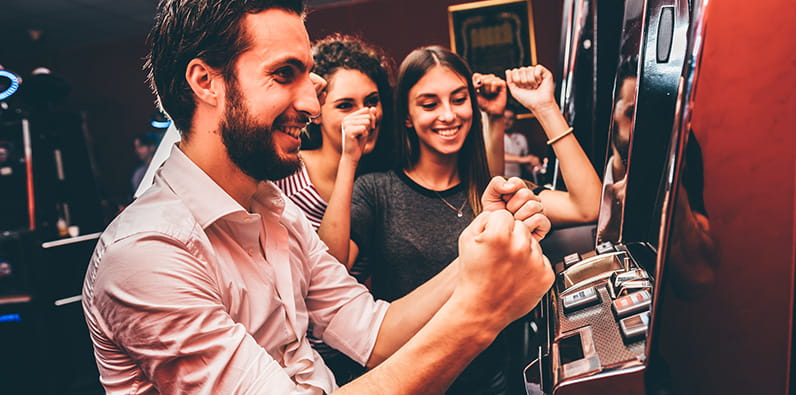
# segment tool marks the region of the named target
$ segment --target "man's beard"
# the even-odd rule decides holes
[[[287,121],[280,116],[276,119],[271,127],[260,125],[250,115],[243,101],[237,86],[237,81],[231,81],[227,89],[226,95],[228,99],[226,107],[226,115],[220,126],[220,131],[230,159],[248,176],[258,181],[272,180],[278,180],[294,173],[301,167],[301,161],[297,155],[295,159],[281,158],[277,152],[273,140],[273,125],[278,125]]]

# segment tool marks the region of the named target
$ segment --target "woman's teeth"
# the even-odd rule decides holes
[[[437,133],[444,137],[447,137],[455,135],[458,130],[458,128],[452,128],[448,129],[436,129]]]

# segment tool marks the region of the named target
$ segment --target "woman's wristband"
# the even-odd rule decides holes
[[[573,127],[569,127],[568,129],[556,137],[553,138],[547,141],[547,145],[551,145],[555,143],[568,135],[574,131]]]

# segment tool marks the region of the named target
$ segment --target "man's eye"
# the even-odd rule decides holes
[[[272,74],[277,82],[283,84],[291,82],[295,76],[295,72],[292,68],[288,67],[284,67],[277,70]]]

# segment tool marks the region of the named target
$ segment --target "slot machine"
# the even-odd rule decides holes
[[[667,0],[627,0],[625,4],[616,65],[608,143],[603,178],[603,194],[595,237],[588,252],[576,247],[554,263],[557,280],[534,314],[531,325],[537,329],[535,352],[537,358],[526,367],[524,376],[527,394],[642,394],[647,391],[645,378],[650,362],[648,334],[652,325],[659,273],[657,262],[661,219],[664,209],[663,179],[670,164],[670,148],[678,94],[689,38],[689,9],[687,1]]]
[[[554,263],[558,279],[541,304],[531,324],[539,331],[530,353],[537,356],[523,372],[527,394],[792,394],[794,293],[793,233],[783,227],[792,226],[793,177],[792,173],[793,150],[771,159],[770,149],[788,141],[789,131],[772,131],[768,140],[746,135],[716,120],[726,119],[725,104],[722,93],[733,81],[719,75],[717,68],[728,67],[727,58],[702,56],[712,43],[722,50],[738,45],[733,34],[710,35],[708,9],[725,5],[704,0],[693,1],[688,5],[647,0],[636,18],[629,10],[639,5],[627,0],[613,108],[614,121],[609,139],[619,155],[609,153],[606,168],[613,165],[611,157],[619,158],[620,172],[606,173],[605,188],[594,249],[585,253],[570,253]],[[752,185],[749,189],[727,182],[744,173],[753,173],[766,180],[777,181],[772,190]],[[787,106],[758,100],[752,86],[737,89],[756,103],[743,109],[778,111]],[[750,153],[765,160],[757,164],[754,172],[745,171],[749,163],[727,159]],[[630,34],[638,35],[638,66],[622,68],[623,59],[634,59]],[[712,82],[710,93],[696,94],[699,79]],[[620,120],[626,123],[627,136],[620,136]],[[775,72],[760,83],[777,80]]]

